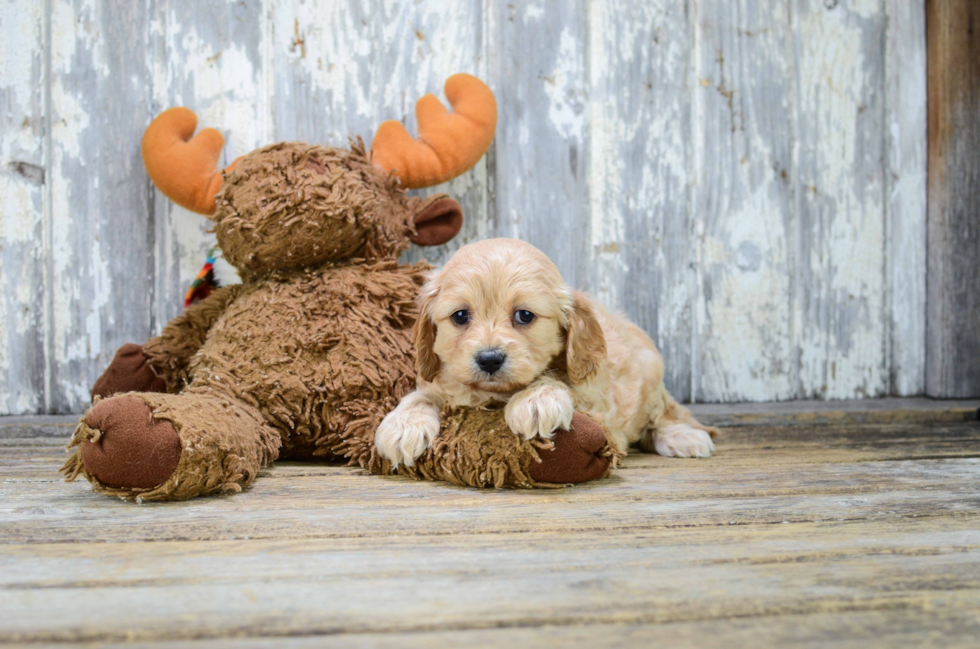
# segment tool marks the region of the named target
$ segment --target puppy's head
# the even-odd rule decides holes
[[[509,392],[523,388],[551,367],[553,363],[566,365],[569,378],[574,384],[586,381],[594,374],[605,351],[605,343],[600,326],[586,299],[572,292],[562,279],[558,270],[545,255],[529,244],[512,239],[493,239],[464,246],[424,287],[421,294],[421,312],[415,328],[418,373],[423,380],[461,384],[473,389],[496,392]]]

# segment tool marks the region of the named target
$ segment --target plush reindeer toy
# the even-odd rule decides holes
[[[418,101],[419,140],[411,137],[397,121],[381,124],[369,154],[359,140],[347,150],[292,142],[272,145],[243,156],[222,172],[215,167],[224,143],[219,132],[206,128],[192,138],[198,120],[190,110],[176,107],[158,116],[147,129],[141,146],[145,165],[154,184],[173,201],[211,219],[224,258],[238,270],[244,283],[219,289],[169,323],[160,335],[141,345],[125,344],[92,389],[94,405],[82,418],[69,445],[75,451],[63,469],[70,480],[81,472],[100,493],[141,500],[172,500],[241,489],[252,482],[260,468],[279,458],[329,457],[383,473],[393,471],[373,450],[374,433],[381,420],[415,384],[413,329],[418,311],[416,298],[427,264],[399,265],[396,257],[412,242],[425,246],[445,244],[460,231],[463,215],[459,203],[442,194],[421,198],[406,195],[405,189],[432,186],[462,174],[476,164],[493,141],[497,108],[491,91],[479,79],[463,74],[450,77],[444,89],[452,114],[431,94]],[[445,438],[413,467],[400,467],[399,473],[478,486],[536,486],[549,482],[577,482],[605,474],[610,455],[600,428],[582,415],[570,431],[556,436],[556,446],[531,444],[511,433],[497,413],[463,412],[448,417]]]

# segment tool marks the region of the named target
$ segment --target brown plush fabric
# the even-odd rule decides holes
[[[393,259],[408,246],[414,213],[423,203],[422,199],[405,195],[396,178],[387,176],[369,161],[362,142],[358,139],[349,150],[293,143],[271,145],[243,157],[233,172],[227,175],[216,200],[215,228],[224,258],[242,272],[243,279],[266,273],[353,259]]]
[[[188,390],[210,389],[254,406],[283,439],[282,457],[335,456],[366,468],[373,462],[373,433],[385,414],[415,386],[411,334],[416,312],[414,296],[423,281],[424,264],[399,266],[394,261],[369,264],[365,262],[273,274],[264,281],[248,284],[235,301],[228,306],[191,364],[192,381]]]
[[[417,295],[428,265],[398,265],[397,257],[413,236],[423,242],[444,243],[459,230],[463,213],[456,202],[440,194],[426,199],[406,196],[398,178],[373,166],[359,139],[348,150],[294,143],[272,145],[245,155],[224,177],[214,203],[213,224],[223,256],[239,270],[244,284],[221,289],[170,322],[160,335],[141,346],[128,346],[97,384],[99,397],[139,389],[98,402],[79,424],[69,447],[76,451],[63,468],[68,480],[83,474],[101,493],[140,500],[175,500],[247,487],[262,467],[277,458],[327,456],[378,472],[387,470],[374,451],[374,432],[383,418],[416,384],[412,330],[418,314]],[[486,420],[482,410],[450,415],[446,433],[421,463],[415,475],[477,486],[542,486],[529,468],[551,444],[532,444],[509,432],[497,413]],[[540,474],[563,483],[598,474],[608,451],[577,437],[587,427],[562,434],[553,454],[544,456],[544,464],[563,465]],[[160,158],[143,146],[147,162],[181,165],[182,157],[206,144],[184,144],[194,127],[180,112],[179,137],[160,135],[173,152]],[[160,187],[160,175],[179,184],[180,171],[154,167],[150,174]],[[212,186],[207,159],[187,168]],[[200,207],[204,197],[179,186],[178,196]],[[156,381],[143,386],[132,377],[148,378],[148,369]],[[174,434],[179,440],[179,458],[175,461]],[[562,451],[566,437],[576,452]]]
[[[606,441],[605,429],[585,414],[575,413],[570,431],[558,431],[551,442],[538,439],[528,440],[512,432],[506,424],[502,408],[492,409],[457,408],[443,412],[441,433],[429,450],[418,459],[413,467],[400,467],[395,471],[386,460],[380,469],[383,474],[407,475],[416,479],[443,480],[462,486],[503,488],[557,487],[605,477],[621,457]]]
[[[236,492],[251,484],[260,469],[276,459],[280,442],[277,432],[266,425],[256,409],[205,390],[200,393],[175,395],[163,394],[140,394],[122,395],[100,402],[83,419],[74,432],[69,448],[79,448],[105,437],[107,442],[117,434],[125,436],[122,413],[135,407],[116,403],[139,399],[146,405],[135,424],[135,428],[146,428],[143,416],[152,416],[152,425],[164,430],[169,426],[178,435],[181,453],[176,467],[163,482],[149,488],[133,484],[116,486],[102,482],[94,473],[84,454],[77,453],[71,456],[62,469],[69,481],[81,474],[88,479],[96,490],[107,495],[140,501],[177,500],[223,492]],[[141,449],[135,444],[130,444],[130,453],[146,458],[153,447],[147,439]]]
[[[152,365],[150,357],[145,353],[143,347],[129,342],[118,349],[110,365],[95,383],[91,392],[93,400],[97,398],[105,398],[114,394],[133,391],[158,392],[167,392],[167,384],[165,379],[157,374]]]
[[[302,145],[276,145],[248,154],[228,177],[218,197],[214,222],[224,256],[241,270],[245,284],[219,290],[172,321],[157,338],[148,341],[142,350],[174,399],[166,402],[170,419],[182,439],[190,433],[219,440],[227,434],[236,438],[250,430],[274,435],[284,457],[331,456],[362,467],[379,468],[373,445],[374,432],[384,415],[415,385],[411,333],[417,312],[415,298],[428,265],[398,265],[396,255],[408,246],[416,215],[433,202],[406,196],[397,181],[371,166],[359,142],[348,151]],[[248,471],[199,466],[203,456],[198,452],[190,465],[183,456],[174,476],[188,470],[209,475],[206,480],[178,476],[179,490],[163,486],[146,495],[144,483],[129,485],[131,497],[182,498],[213,492],[216,485],[246,485],[261,464],[252,462]],[[192,406],[204,395],[220,397],[229,408],[246,408],[263,426],[229,432],[218,419],[202,419]],[[66,469],[70,477],[80,473],[87,457],[75,456]],[[83,424],[78,435],[99,435],[99,429]],[[134,395],[156,405],[148,392]],[[98,483],[92,470],[82,473]]]
[[[157,375],[165,380],[166,392],[177,393],[190,383],[190,361],[203,345],[211,328],[223,313],[225,309],[245,288],[241,285],[233,285],[228,287],[219,288],[205,299],[191,306],[165,326],[160,336],[151,339],[141,348],[149,359]]]

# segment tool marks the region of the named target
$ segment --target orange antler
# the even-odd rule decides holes
[[[496,101],[492,92],[482,81],[468,74],[458,74],[449,78],[445,85],[445,94],[454,111],[450,114],[432,94],[425,95],[418,101],[416,107],[419,135],[418,139],[412,138],[400,123],[392,120],[384,122],[376,132],[372,145],[373,162],[388,172],[395,172],[403,185],[409,188],[421,188],[439,184],[460,175],[475,165],[490,146],[494,136],[497,117]]]
[[[192,138],[197,122],[197,117],[190,109],[177,107],[168,110],[156,117],[146,129],[142,142],[142,155],[145,167],[154,185],[172,201],[199,214],[210,215],[215,212],[215,197],[222,183],[222,176],[216,165],[224,144],[224,138],[217,130],[210,128],[204,129]],[[234,167],[233,163],[227,168],[228,172]]]

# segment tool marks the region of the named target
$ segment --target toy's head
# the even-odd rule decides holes
[[[433,95],[425,95],[416,106],[420,138],[413,139],[399,122],[387,121],[376,132],[370,154],[359,139],[349,150],[296,143],[274,144],[240,157],[221,173],[216,166],[225,139],[215,129],[205,129],[192,138],[197,117],[187,108],[173,108],[161,114],[148,127],[142,143],[143,161],[154,184],[174,202],[211,218],[223,256],[246,276],[356,258],[375,259],[393,258],[412,241],[420,245],[440,245],[452,239],[462,227],[463,215],[458,203],[442,194],[423,198],[405,196],[405,189],[427,187],[452,179],[474,166],[491,144],[496,123],[496,103],[490,90],[475,77],[459,74],[446,81],[445,93],[455,112],[449,114]]]

